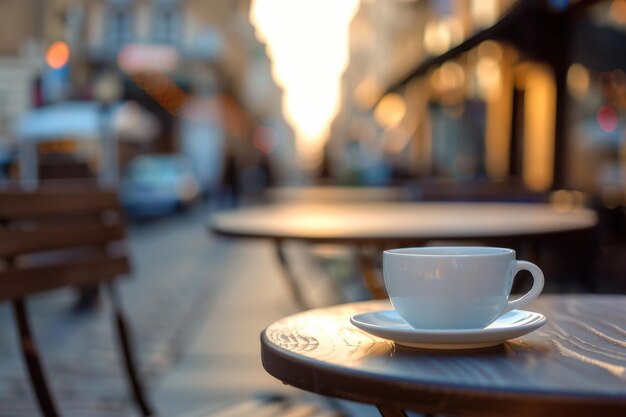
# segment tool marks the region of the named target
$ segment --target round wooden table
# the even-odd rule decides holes
[[[292,239],[312,243],[338,243],[356,245],[360,258],[365,284],[374,298],[385,298],[386,294],[380,284],[380,279],[372,264],[372,253],[379,255],[385,248],[407,246],[421,246],[432,241],[478,241],[492,245],[519,248],[522,242],[531,247],[548,239],[560,239],[570,245],[574,242],[591,242],[590,233],[597,222],[597,214],[589,209],[558,206],[549,204],[505,203],[348,203],[320,204],[306,202],[276,204],[246,208],[215,214],[210,221],[210,228],[216,234],[229,237],[270,239],[274,242],[277,257],[295,302],[304,309],[308,306],[307,302],[288,262],[283,243]],[[592,284],[587,282],[591,255],[589,251],[581,256],[575,256],[581,265],[576,268],[578,278],[589,291]]]
[[[478,241],[496,246],[519,247],[522,242],[532,246],[547,239],[564,238],[569,242],[591,242],[590,233],[597,222],[597,215],[593,210],[542,204],[488,203],[417,203],[395,202],[315,204],[310,202],[277,204],[244,208],[215,214],[210,221],[210,229],[216,234],[229,237],[270,239],[274,242],[278,260],[296,303],[305,309],[308,303],[291,271],[283,245],[284,241],[297,240],[312,243],[338,243],[355,245],[360,256],[365,284],[376,299],[386,296],[371,262],[371,253],[379,254],[385,249],[404,246],[420,246],[432,241]],[[591,251],[580,256],[569,256],[583,263],[592,257]],[[590,276],[584,265],[577,268],[582,278]]]
[[[567,209],[547,204],[477,203],[415,203],[395,202],[391,203],[349,203],[321,204],[309,203],[277,204],[246,208],[215,214],[211,220],[211,228],[215,233],[228,236],[254,238],[266,238],[278,240],[301,240],[320,243],[339,242],[343,243],[410,242],[436,240],[489,239],[551,235],[593,228],[597,222],[597,216],[591,209]]]
[[[351,325],[349,317],[357,313],[391,308],[389,303],[382,300],[342,305],[308,311],[282,319],[269,326],[261,335],[263,365],[267,372],[287,384],[320,394],[377,405],[383,416],[403,416],[403,410],[456,415],[557,416],[626,416],[626,296],[583,295],[579,296],[542,296],[527,309],[540,312],[548,318],[548,323],[534,332],[494,348],[460,351],[434,351],[406,348],[368,334]]]

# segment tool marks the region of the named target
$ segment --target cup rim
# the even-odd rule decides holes
[[[398,256],[417,257],[448,258],[463,258],[486,257],[509,255],[513,254],[515,257],[515,250],[508,248],[485,246],[428,246],[424,247],[409,247],[389,249],[382,251],[384,255]],[[471,253],[448,253],[455,251],[468,251]]]

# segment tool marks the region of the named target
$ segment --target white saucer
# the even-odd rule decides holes
[[[391,340],[401,345],[426,349],[468,349],[489,347],[501,344],[507,340],[519,337],[540,328],[547,322],[546,317],[539,313],[521,310],[514,310],[503,315],[490,325],[481,329],[415,329],[404,321],[395,310],[385,310],[358,314],[351,317],[350,322],[360,329],[375,336]]]

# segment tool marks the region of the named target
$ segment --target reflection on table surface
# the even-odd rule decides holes
[[[350,186],[283,186],[269,188],[264,192],[270,202],[279,203],[299,202],[306,203],[331,203],[365,202],[406,201],[411,198],[409,188],[401,187],[382,186],[378,187]]]

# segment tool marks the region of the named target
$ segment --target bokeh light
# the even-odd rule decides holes
[[[608,133],[613,132],[617,128],[618,122],[618,118],[617,114],[613,108],[609,106],[605,105],[601,106],[597,113],[596,118],[598,124],[602,130]]]
[[[381,126],[390,127],[396,126],[403,118],[406,112],[406,105],[403,97],[396,93],[391,93],[386,95],[385,95],[375,109],[374,116],[376,120]]]
[[[465,80],[465,73],[463,67],[454,61],[448,61],[435,71],[434,71],[431,77],[431,83],[436,90],[440,92],[444,92],[463,88]]]
[[[428,21],[424,29],[424,46],[427,52],[434,55],[442,53],[449,49],[450,47],[459,43],[463,40],[464,33],[462,20],[455,16],[448,16],[438,20],[432,20]]]
[[[569,92],[572,97],[579,99],[584,98],[588,94],[589,90],[590,82],[590,78],[588,70],[581,64],[575,63],[570,66],[567,73],[567,87]]]
[[[499,17],[499,0],[473,0],[471,3],[470,13],[474,24],[479,28],[483,28],[491,25],[496,22]]]
[[[70,56],[70,49],[66,42],[60,41],[56,41],[50,45],[46,51],[45,58],[46,63],[50,68],[55,69],[60,69],[68,63]]]
[[[618,23],[623,25],[626,24],[626,0],[614,0],[610,7],[610,16]]]

